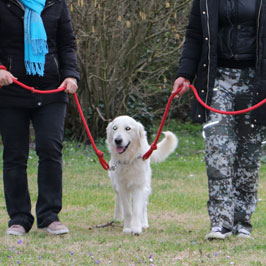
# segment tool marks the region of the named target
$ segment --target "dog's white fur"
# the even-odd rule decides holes
[[[109,173],[115,193],[115,219],[119,221],[124,220],[124,224],[123,233],[141,234],[143,228],[149,228],[147,213],[147,208],[149,197],[151,193],[151,177],[152,173],[150,165],[150,162],[161,162],[167,158],[176,148],[178,143],[177,137],[170,131],[164,132],[164,139],[158,143],[157,148],[148,160],[143,160],[142,157],[150,148],[143,125],[132,118],[128,116],[119,116],[109,123],[107,129],[107,143],[108,149],[111,155],[110,165],[111,169]]]

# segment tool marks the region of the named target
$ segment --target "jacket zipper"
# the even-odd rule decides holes
[[[9,1],[13,3],[21,9],[21,10],[25,11],[25,9],[23,5],[21,3],[16,0],[11,0]]]
[[[231,26],[230,31],[230,40],[232,40],[232,43],[231,41],[229,47],[231,54],[231,56],[234,57],[234,54],[232,48],[233,38],[231,38],[235,36],[233,35],[234,27],[234,26],[232,22],[230,17],[228,5],[226,9],[227,17],[227,18]],[[232,5],[231,3],[230,9],[232,10]]]
[[[48,8],[54,5],[56,3],[53,1],[48,1],[47,6],[46,4],[42,12]]]
[[[210,69],[210,49],[211,51],[210,42],[210,32],[209,17],[208,0],[206,0],[206,6],[207,22],[208,38],[208,63],[207,68],[208,66],[207,77],[207,83],[205,103],[207,103],[207,101],[209,93],[209,85]],[[207,118],[207,111],[205,108],[205,118]]]
[[[261,15],[262,1],[263,0],[260,0],[260,4],[258,12],[257,26],[257,30],[256,43],[256,70],[258,67],[258,55],[259,39],[259,31],[260,23],[259,23]]]

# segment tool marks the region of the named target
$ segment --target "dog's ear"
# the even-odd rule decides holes
[[[112,130],[111,131],[112,127],[112,122],[113,121],[109,122],[106,129],[107,140],[108,142],[108,138],[111,138],[111,134]]]
[[[143,125],[139,122],[137,122],[138,126],[138,130],[137,128],[138,132],[138,134],[141,140],[142,139],[146,138],[146,133]]]

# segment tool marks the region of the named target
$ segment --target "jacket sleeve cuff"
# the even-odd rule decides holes
[[[194,77],[188,74],[184,73],[179,73],[179,71],[176,75],[176,78],[181,77],[182,77],[189,80],[191,84],[193,82],[194,78]]]
[[[76,71],[63,71],[61,75],[62,80],[64,80],[66,78],[75,78],[77,82],[77,84],[80,80],[80,76],[78,72]]]

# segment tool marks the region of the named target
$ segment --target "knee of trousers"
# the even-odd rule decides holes
[[[15,168],[22,167],[26,167],[28,158],[28,149],[22,150],[24,149],[5,149],[4,153],[3,154],[3,164],[5,169]]]
[[[59,140],[48,138],[47,138],[36,143],[36,152],[39,157],[42,158],[56,159],[61,158],[62,154],[62,150],[63,146],[61,141]]]
[[[230,201],[230,199],[232,195],[233,188],[232,183],[232,179],[230,178],[226,178],[222,179],[210,179],[208,180],[208,184],[209,196],[210,200],[221,201]]]

